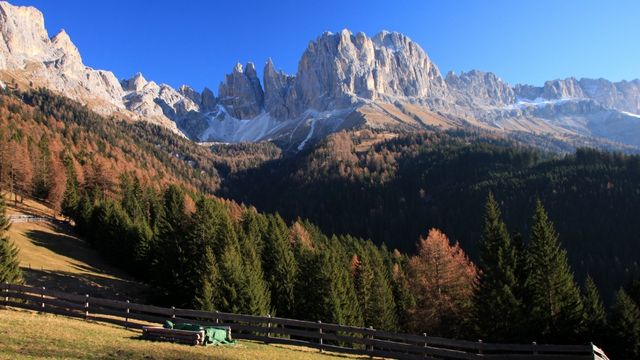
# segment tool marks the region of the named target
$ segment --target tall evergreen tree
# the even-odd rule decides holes
[[[22,275],[19,267],[18,252],[17,248],[7,236],[6,233],[10,228],[11,224],[6,214],[6,205],[4,197],[0,195],[0,283],[22,283]]]
[[[601,345],[607,325],[606,312],[597,288],[591,276],[586,277],[583,295],[583,302],[585,318],[585,340],[593,342]]]
[[[165,190],[163,198],[164,202],[162,213],[158,223],[158,233],[151,245],[150,251],[153,260],[151,264],[153,275],[152,280],[159,288],[164,290],[163,301],[168,302],[168,305],[185,305],[191,300],[191,294],[184,291],[188,286],[188,278],[183,275],[184,270],[181,265],[187,262],[187,256],[184,248],[184,244],[181,240],[186,232],[188,221],[188,217],[185,210],[185,193],[179,186],[171,185]]]
[[[212,311],[218,308],[220,300],[219,298],[218,285],[220,278],[218,267],[212,249],[209,247],[205,247],[200,265],[201,275],[197,278],[199,282],[194,294],[193,304],[194,308],[206,311]]]
[[[222,245],[222,251],[220,255],[219,267],[220,271],[220,281],[219,285],[220,295],[220,310],[227,312],[238,313],[247,313],[250,311],[248,293],[245,288],[246,284],[245,279],[245,270],[241,253],[238,241],[228,218],[222,223],[223,229],[221,229],[225,234],[225,240]]]
[[[502,220],[499,206],[491,193],[489,193],[485,209],[484,229],[479,243],[480,259],[477,285],[474,292],[474,321],[481,337],[494,341],[502,341],[513,340],[515,334],[522,324],[520,322],[522,303],[518,297],[518,285],[517,270],[518,253],[509,236],[506,226]]]
[[[397,317],[395,311],[396,307],[389,275],[378,249],[371,242],[367,242],[364,247],[362,254],[357,260],[354,271],[354,277],[357,295],[360,302],[360,307],[363,314],[365,326],[372,326],[377,329],[392,331],[397,329]]]
[[[265,274],[271,290],[271,304],[277,314],[284,317],[293,315],[295,307],[295,290],[297,274],[297,264],[288,237],[288,229],[282,218],[277,214],[274,216],[269,216],[268,224],[266,233],[265,246],[262,256]]]
[[[409,331],[410,329],[412,317],[411,311],[416,305],[415,295],[411,290],[408,276],[405,269],[408,267],[408,260],[406,256],[397,252],[394,256],[396,259],[392,266],[391,274],[392,273],[394,300],[396,307],[396,315],[400,329],[404,331]]]
[[[78,206],[80,201],[80,194],[78,181],[76,172],[71,159],[69,156],[64,156],[63,160],[67,177],[66,186],[61,207],[62,214],[71,218],[75,218],[77,215]]]
[[[527,305],[530,318],[527,323],[534,333],[530,334],[540,340],[559,342],[568,342],[575,341],[584,328],[584,321],[583,306],[579,291],[568,263],[566,251],[561,247],[558,236],[541,202],[537,200],[532,224],[529,246],[527,250],[527,279],[525,284],[529,296]]]
[[[612,359],[629,360],[640,358],[640,310],[637,305],[627,294],[622,288],[617,293],[614,303],[611,308],[611,317],[609,334],[609,340],[607,346],[604,350],[610,355]]]
[[[244,212],[241,223],[241,230],[239,235],[239,239],[244,268],[245,289],[247,301],[247,314],[264,315],[271,312],[270,305],[271,297],[268,286],[264,278],[260,253],[262,245],[262,233],[261,224],[257,213],[253,210],[249,210]]]

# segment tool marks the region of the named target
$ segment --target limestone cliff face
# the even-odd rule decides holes
[[[448,96],[446,85],[437,67],[429,58],[420,46],[402,34],[383,31],[370,39],[363,33],[353,34],[346,29],[337,34],[325,33],[315,41],[310,43],[300,60],[295,80],[295,92],[289,92],[288,101],[297,104],[296,114],[306,109],[325,110],[329,108],[344,108],[357,103],[358,99],[390,101],[397,99],[417,99],[440,98]]]
[[[482,72],[477,70],[473,70],[468,72],[462,72],[459,76],[451,72],[446,76],[446,83],[452,93],[457,104],[467,107],[503,106],[515,103],[515,93],[513,89],[494,74],[490,72]]]
[[[125,109],[122,101],[123,91],[115,76],[111,72],[91,69],[83,64],[82,59],[78,50],[64,29],[50,39],[44,25],[43,14],[33,7],[14,6],[6,2],[0,2],[0,71],[6,71],[11,72],[11,79],[33,86],[44,86],[63,93],[68,96],[91,104],[94,109],[103,113],[107,113]]]
[[[79,101],[104,114],[120,113],[128,117],[153,122],[178,132],[178,127],[191,138],[206,141],[256,141],[266,139],[286,139],[300,149],[330,133],[348,128],[367,127],[388,131],[410,131],[436,127],[474,127],[506,132],[519,131],[556,136],[559,141],[576,136],[600,137],[640,147],[640,80],[613,82],[603,79],[561,79],[546,81],[543,86],[519,85],[511,86],[492,73],[474,70],[458,74],[449,73],[445,79],[423,49],[404,34],[383,31],[372,37],[344,29],[336,34],[327,32],[310,42],[301,57],[295,75],[288,75],[276,69],[270,58],[266,62],[261,83],[253,64],[237,65],[219,86],[218,95],[206,87],[201,93],[185,85],[176,90],[168,85],[146,80],[141,73],[119,82],[110,71],[92,69],[84,64],[80,52],[64,29],[51,38],[45,28],[43,15],[36,8],[15,6],[0,0],[0,86],[46,87]]]
[[[248,119],[257,116],[262,110],[264,106],[264,94],[253,63],[248,63],[244,69],[238,62],[234,68],[232,73],[227,75],[225,81],[219,85],[219,101],[225,108],[227,112],[237,119]]]
[[[265,65],[263,73],[264,95],[264,106],[266,111],[277,119],[288,119],[299,106],[291,101],[297,100],[297,96],[291,95],[295,81],[295,77],[284,74],[282,71],[277,71],[270,57]]]

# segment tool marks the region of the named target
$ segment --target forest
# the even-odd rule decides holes
[[[504,219],[513,235],[530,233],[530,215],[538,197],[555,221],[563,245],[568,251],[570,262],[580,282],[591,274],[601,290],[606,304],[611,302],[617,289],[639,275],[640,225],[635,219],[640,211],[640,156],[608,152],[585,148],[566,154],[544,152],[500,138],[460,131],[436,132],[405,135],[364,148],[359,145],[371,135],[356,136],[346,132],[334,134],[314,149],[296,155],[268,161],[257,167],[237,172],[223,179],[219,193],[223,196],[255,206],[262,211],[278,212],[289,222],[297,217],[308,218],[326,233],[349,233],[406,252],[413,252],[415,241],[428,228],[438,228],[448,234],[453,241],[457,241],[473,260],[478,260],[478,241],[482,224],[481,214],[488,192],[492,192],[504,211]]]
[[[576,207],[589,202],[597,206],[608,203],[633,209],[640,161],[635,157],[583,149],[565,158],[516,147],[496,138],[477,139],[473,134],[453,133],[411,135],[382,142],[364,151],[356,151],[358,139],[342,132],[312,151],[293,157],[282,157],[270,146],[259,146],[267,155],[239,162],[207,156],[208,147],[193,147],[184,139],[153,126],[103,118],[70,101],[42,90],[30,93],[4,94],[0,98],[0,119],[4,120],[0,142],[0,188],[47,200],[74,223],[77,232],[110,261],[153,287],[150,301],[155,304],[284,317],[371,327],[379,329],[499,342],[582,343],[593,341],[618,360],[640,356],[640,281],[620,279],[614,296],[601,296],[604,287],[596,272],[578,278],[574,252],[604,250],[602,258],[634,259],[634,237],[579,246],[570,242],[571,232],[594,231],[605,222],[587,224],[559,211],[561,202],[570,199]],[[314,204],[336,221],[336,228],[328,228],[322,217],[265,210],[213,196],[221,180],[217,167],[224,162],[229,180],[222,183],[223,191],[245,191],[253,197],[259,189],[271,196],[283,196],[273,203]],[[9,225],[3,199],[0,204],[0,281],[20,282],[16,249],[4,235]],[[599,209],[601,216],[625,218],[611,206]],[[424,216],[428,221],[414,231],[403,226]],[[248,174],[254,175],[254,191],[249,190]],[[225,150],[230,154],[244,151],[241,146]],[[598,269],[585,257],[586,269]],[[293,183],[290,192],[282,193],[284,185]],[[612,185],[599,183],[605,176]],[[373,228],[370,237],[363,225]],[[371,218],[382,222],[375,227]],[[381,207],[386,198],[390,207]]]

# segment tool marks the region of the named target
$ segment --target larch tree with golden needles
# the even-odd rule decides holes
[[[427,237],[420,240],[418,247],[418,255],[411,258],[409,265],[410,286],[416,299],[415,305],[412,310],[413,320],[411,324],[412,330],[435,335],[454,336],[460,334],[471,309],[471,302],[476,276],[476,268],[457,243],[452,245],[446,235],[437,229],[431,229]]]

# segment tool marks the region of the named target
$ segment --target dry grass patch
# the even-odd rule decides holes
[[[221,346],[199,347],[141,340],[139,332],[108,325],[46,314],[39,314],[26,311],[0,310],[0,359],[135,359],[153,359],[157,360],[180,359],[227,359],[231,360],[250,359],[262,359],[269,360],[283,359],[324,360],[338,357],[320,353],[316,350],[301,348],[292,348],[241,341],[231,346]]]

